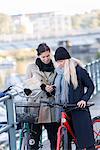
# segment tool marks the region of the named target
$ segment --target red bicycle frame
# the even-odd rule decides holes
[[[70,133],[73,138],[75,143],[77,143],[77,141],[76,137],[75,137],[73,132],[69,123],[70,118],[69,117],[65,112],[62,112],[61,115],[61,124],[58,129],[57,142],[57,149],[55,150],[60,150],[60,145],[62,137],[61,131],[63,127],[65,127],[69,133]]]

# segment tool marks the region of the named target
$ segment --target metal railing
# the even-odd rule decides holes
[[[87,64],[85,67],[93,81],[95,87],[94,94],[93,95],[97,94],[100,90],[100,59],[96,60],[92,62]]]
[[[16,147],[16,131],[15,127],[16,123],[14,121],[14,112],[13,101],[14,97],[18,94],[16,93],[12,93],[14,94],[9,94],[1,98],[0,97],[0,102],[5,102],[7,112],[6,110],[7,115],[6,113],[7,117],[7,122],[6,126],[0,129],[0,134],[4,132],[8,132],[9,142],[9,150],[14,150],[18,149]],[[93,80],[95,86],[95,90],[94,94],[97,94],[100,90],[100,60],[97,60],[93,62],[88,64],[85,66],[90,75]]]
[[[13,100],[14,96],[18,95],[16,94],[18,93],[12,93],[14,94],[9,94],[1,98],[0,97],[0,102],[5,102],[6,108],[7,122],[7,123],[4,127],[0,129],[0,134],[6,132],[8,132],[9,144],[9,150],[16,150],[16,131],[15,126],[16,124],[14,122],[14,115]]]

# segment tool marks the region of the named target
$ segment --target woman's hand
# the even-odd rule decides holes
[[[46,85],[45,90],[50,93],[54,90],[54,89],[53,85]]]
[[[86,101],[82,100],[78,102],[77,105],[79,108],[85,108],[86,106]]]

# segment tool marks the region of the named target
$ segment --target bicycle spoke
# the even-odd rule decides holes
[[[93,128],[95,141],[96,149],[99,150],[100,148],[100,117],[97,117],[93,118]]]

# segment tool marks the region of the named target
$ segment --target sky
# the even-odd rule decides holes
[[[77,13],[80,13],[89,12],[94,9],[100,9],[100,0],[0,0],[0,13],[3,13],[11,15],[23,14],[30,13],[36,13],[45,12],[54,11],[61,12],[65,14],[70,15]]]

